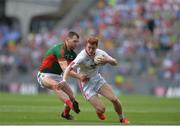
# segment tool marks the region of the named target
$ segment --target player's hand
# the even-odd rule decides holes
[[[98,57],[97,59],[99,63],[97,64],[103,65],[107,63],[107,61],[106,57]]]
[[[85,74],[81,74],[80,76],[80,80],[83,82],[89,81],[89,77]]]

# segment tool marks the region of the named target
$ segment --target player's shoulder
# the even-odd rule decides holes
[[[80,51],[79,55],[85,55],[86,53],[85,49],[84,49]]]
[[[58,54],[59,53],[59,49],[60,51],[63,45],[63,42],[58,42],[60,43],[57,43],[53,45],[48,49],[46,54],[49,55],[47,54],[53,53]]]
[[[59,41],[56,45],[60,47],[63,47],[64,45],[64,41]]]
[[[84,59],[86,57],[86,53],[84,49],[82,50],[81,50],[77,56],[78,59]]]
[[[104,54],[106,52],[103,50],[98,48],[97,50],[96,48],[96,54]]]
[[[53,48],[61,47],[65,44],[63,43],[65,42],[61,41],[55,44],[50,48]]]
[[[97,52],[104,51],[102,49],[97,48],[96,50]]]

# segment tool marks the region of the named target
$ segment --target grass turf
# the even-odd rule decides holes
[[[0,125],[59,125],[119,125],[118,117],[114,111],[111,103],[102,97],[102,99],[106,107],[106,120],[102,121],[98,119],[92,106],[80,95],[76,96],[77,99],[80,105],[81,110],[80,114],[77,114],[72,111],[71,113],[75,116],[76,120],[72,121],[68,121],[58,117],[58,113],[63,111],[63,103],[58,101],[57,97],[54,95],[45,94],[33,95],[22,95],[16,94],[0,93]],[[180,100],[177,98],[160,98],[149,96],[123,96],[125,95],[119,97],[124,109],[125,115],[130,121],[132,125],[143,125],[141,124],[150,125],[176,125],[180,124]]]

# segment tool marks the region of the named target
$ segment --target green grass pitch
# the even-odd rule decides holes
[[[95,111],[89,103],[80,95],[76,96],[76,97],[80,104],[81,111],[78,115],[72,111],[70,112],[75,116],[76,120],[72,121],[68,121],[58,117],[58,113],[63,111],[63,103],[59,101],[55,95],[44,94],[34,95],[24,95],[14,94],[0,93],[0,125],[119,125],[118,117],[114,111],[111,103],[102,97],[102,99],[106,107],[106,120],[102,121],[97,118]],[[118,98],[120,99],[124,109],[125,115],[130,121],[132,125],[144,125],[142,124],[149,125],[180,125],[180,98],[160,98],[149,96],[135,96],[129,95],[127,96],[123,95]]]

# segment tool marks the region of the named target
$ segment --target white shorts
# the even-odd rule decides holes
[[[44,88],[42,78],[43,80],[43,76],[46,76],[58,82],[59,84],[62,80],[62,75],[60,75],[49,73],[44,73],[38,72],[37,77],[38,82],[42,88]]]
[[[79,85],[82,93],[84,95],[87,100],[91,98],[90,97],[94,96],[94,95],[98,94],[99,89],[103,86],[102,85],[106,84],[107,83],[103,77],[99,74],[98,75],[91,77],[90,80],[84,83],[80,83]]]

